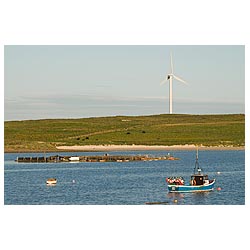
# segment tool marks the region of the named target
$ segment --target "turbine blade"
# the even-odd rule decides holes
[[[173,76],[174,78],[179,81],[185,84],[187,84],[187,82],[178,77],[174,75]]]
[[[167,82],[167,79],[165,79],[159,84],[162,85],[166,82]]]
[[[171,72],[173,75],[173,65],[172,56],[172,52],[170,53],[171,65]]]

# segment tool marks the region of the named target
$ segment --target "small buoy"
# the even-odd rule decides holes
[[[221,172],[218,171],[217,174],[219,175]]]
[[[221,191],[221,188],[219,187],[218,186],[217,191]]]
[[[72,180],[72,183],[75,183],[75,180]]]
[[[176,199],[175,198],[173,202],[175,203],[178,203],[178,200]]]

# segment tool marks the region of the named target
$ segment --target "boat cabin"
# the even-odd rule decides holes
[[[191,176],[191,185],[195,186],[196,185],[201,185],[208,184],[209,182],[208,175],[199,174],[195,174]]]

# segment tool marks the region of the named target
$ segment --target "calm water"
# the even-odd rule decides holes
[[[85,162],[73,163],[15,163],[16,156],[43,156],[43,154],[36,153],[18,154],[5,154],[4,179],[4,200],[5,204],[71,204],[120,205],[142,205],[148,202],[167,202],[172,205],[174,199],[179,200],[177,204],[192,205],[218,205],[222,204],[231,205],[241,205],[245,204],[245,151],[205,151],[199,150],[199,163],[204,172],[208,174],[211,179],[216,178],[215,190],[211,192],[201,193],[169,194],[167,190],[167,186],[165,180],[166,176],[183,176],[187,182],[193,172],[195,160],[195,151],[172,151],[173,156],[181,158],[177,161],[119,162],[103,162],[89,163]],[[144,155],[165,156],[167,153],[163,151],[147,151],[135,152],[130,151],[126,152],[110,152],[110,155],[115,154]],[[45,182],[47,178],[57,178],[58,181],[56,186],[46,186]],[[95,155],[104,153],[70,153],[66,152],[59,155]],[[47,155],[55,155],[58,153],[52,153]],[[220,187],[221,191],[216,190]]]

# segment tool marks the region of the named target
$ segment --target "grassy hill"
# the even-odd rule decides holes
[[[196,144],[202,144],[206,146],[216,146],[220,145],[229,146],[245,146],[245,115],[241,114],[234,114],[232,115],[163,115],[141,116],[125,116],[105,117],[74,119],[49,119],[41,120],[9,121],[4,123],[4,140],[5,152],[40,151],[56,151],[56,146],[63,145],[94,145],[113,144],[122,145],[126,144],[151,145],[173,145]]]

